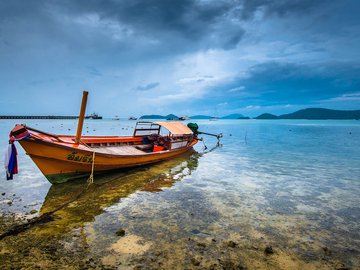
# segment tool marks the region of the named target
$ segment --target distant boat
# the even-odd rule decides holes
[[[115,117],[114,116],[113,120],[120,120],[120,119],[116,114]]]
[[[131,117],[130,116],[128,120],[137,120],[137,118],[132,116]]]
[[[177,119],[181,121],[190,120],[190,118],[186,116],[182,116]]]
[[[93,113],[90,115],[85,117],[85,119],[102,119],[103,117],[98,115],[98,114],[94,112],[95,113]]]

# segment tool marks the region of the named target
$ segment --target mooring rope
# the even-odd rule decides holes
[[[200,141],[202,141],[204,146],[204,150],[207,150],[207,145],[206,147],[205,143],[203,139]]]
[[[211,152],[218,148],[220,148],[223,146],[220,142],[219,139],[216,144],[216,145],[210,148],[210,149],[206,146],[203,138],[199,138],[199,140],[203,142],[204,146],[204,147],[202,152],[198,152],[198,154],[202,155],[201,156],[203,155]]]
[[[95,151],[93,151],[92,164],[91,173],[88,179],[88,185],[89,185],[93,184],[94,180],[94,173],[95,157]]]
[[[88,183],[87,189],[91,184],[95,183],[94,182],[94,173],[95,157],[95,151],[93,151],[92,162],[91,173],[87,181]],[[91,149],[93,148],[84,142],[85,141],[80,140],[80,143],[84,145],[90,149]]]

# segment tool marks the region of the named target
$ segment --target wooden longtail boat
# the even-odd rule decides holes
[[[62,183],[70,180],[76,178],[89,175],[93,173],[104,172],[124,168],[134,167],[169,159],[190,150],[197,143],[198,138],[191,129],[179,122],[137,122],[134,132],[132,136],[81,136],[85,112],[87,96],[87,92],[84,93],[80,114],[78,128],[76,136],[62,135],[57,135],[45,132],[23,125],[18,125],[11,131],[10,135],[13,140],[18,140],[20,144],[45,176],[52,183]]]

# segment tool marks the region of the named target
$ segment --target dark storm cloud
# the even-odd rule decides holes
[[[328,0],[319,1],[307,0],[275,0],[244,0],[241,7],[240,12],[242,18],[246,20],[252,18],[256,11],[262,10],[265,14],[270,15],[285,16],[289,14],[297,15],[308,14],[318,9],[325,6],[331,2]]]
[[[244,21],[252,19],[254,14],[260,9],[266,14],[276,14],[283,17],[289,13],[307,15],[311,11],[325,5],[326,1],[294,0],[290,1],[250,0],[238,1],[226,0],[212,1],[190,0],[136,0],[126,1],[116,0],[100,1],[96,0],[60,1],[13,1],[2,2],[0,12],[0,21],[10,22],[16,29],[12,29],[12,38],[2,40],[12,43],[21,42],[20,35],[35,32],[34,39],[51,39],[55,42],[66,44],[76,50],[86,46],[90,51],[91,47],[100,48],[101,55],[106,50],[114,56],[135,58],[136,53],[143,57],[151,53],[158,55],[176,54],[204,49],[218,48],[228,50],[234,49],[244,37],[246,31],[243,27]],[[86,21],[81,25],[75,23],[87,16],[98,16],[98,24],[104,24],[99,29],[91,28],[91,22],[86,26]],[[121,29],[117,29],[116,35],[121,36],[114,40],[114,32],[107,27],[112,23],[117,23]],[[8,31],[5,36],[0,28],[0,38],[10,35]]]
[[[155,1],[143,0],[121,1],[110,0],[106,1],[89,0],[69,1],[24,1],[15,0],[1,2],[0,15],[0,45],[0,50],[8,44],[12,46],[7,50],[14,54],[14,60],[21,58],[20,62],[24,62],[31,55],[39,65],[47,58],[56,63],[61,61],[56,57],[63,57],[63,61],[71,57],[79,63],[84,61],[86,65],[93,65],[94,59],[108,63],[112,62],[117,66],[121,65],[126,66],[139,59],[143,61],[152,61],[155,57],[163,58],[210,49],[220,49],[233,50],[241,41],[245,33],[240,20],[233,12],[239,3],[232,1],[160,0]],[[53,55],[45,55],[49,50],[54,50]],[[42,51],[46,57],[40,57]]]
[[[4,92],[11,92],[19,99],[29,91],[50,98],[63,99],[77,89],[85,87],[98,88],[104,109],[112,110],[106,104],[108,97],[123,96],[122,91],[132,90],[143,91],[141,95],[144,108],[149,98],[156,96],[156,102],[163,100],[164,106],[178,105],[191,91],[194,105],[209,105],[251,102],[255,105],[292,102],[297,103],[312,100],[332,100],[357,99],[359,90],[360,36],[360,3],[354,0],[335,1],[285,0],[131,0],[40,0],[28,1],[0,1],[0,74],[1,88],[0,101],[9,98]],[[211,80],[197,79],[196,84],[186,78],[201,78],[205,75],[213,76]],[[56,89],[51,95],[47,89]],[[124,106],[128,102],[122,99]],[[29,105],[29,110],[36,107]]]
[[[248,78],[240,78],[225,86],[224,87],[232,97],[241,96],[242,101],[261,103],[265,101],[268,104],[297,104],[312,103],[349,93],[357,92],[360,87],[360,65],[349,66],[342,63],[332,63],[328,65],[315,67],[313,66],[290,64],[268,63],[252,67]],[[239,87],[240,91],[231,91]]]
[[[230,1],[223,1],[165,0],[151,1],[145,0],[123,1],[100,1],[90,0],[88,1],[58,1],[48,2],[43,6],[49,10],[56,10],[57,13],[66,14],[73,17],[91,15],[97,14],[102,22],[113,21],[118,23],[122,26],[124,30],[132,34],[133,38],[144,37],[158,41],[160,47],[165,47],[171,44],[173,53],[178,50],[173,47],[178,47],[185,50],[197,49],[203,45],[208,48],[221,48],[230,49],[235,47],[241,39],[244,33],[239,19],[231,12],[236,6],[236,2]]]
[[[249,73],[246,77],[240,76],[222,85],[218,85],[210,90],[207,97],[207,105],[202,108],[215,107],[225,104],[229,112],[234,111],[240,112],[254,116],[267,112],[278,114],[291,112],[301,108],[312,107],[319,107],[339,109],[359,109],[360,103],[360,64],[349,65],[341,62],[333,62],[326,65],[320,65],[316,66],[301,64],[280,63],[272,62],[253,66],[249,69]],[[238,111],[240,107],[244,111]]]
[[[224,15],[231,8],[230,4],[221,1],[201,4],[197,1],[191,0],[164,0],[152,1],[144,0],[122,1],[101,1],[92,0],[88,1],[61,1],[61,8],[66,10],[67,13],[98,13],[102,19],[115,19],[121,23],[141,29],[145,32],[149,30],[156,31],[171,31],[188,37],[192,37],[202,36],[206,29],[220,17]]]

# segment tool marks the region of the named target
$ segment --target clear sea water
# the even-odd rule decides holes
[[[55,220],[34,227],[16,236],[10,236],[0,241],[0,257],[6,267],[10,265],[21,267],[25,265],[44,267],[51,265],[64,266],[75,269],[85,266],[114,269],[131,269],[135,267],[155,269],[227,269],[243,267],[250,269],[334,269],[344,267],[360,270],[360,121],[258,120],[221,120],[217,121],[195,120],[204,132],[223,133],[222,146],[211,150],[216,144],[216,139],[204,136],[208,150],[200,141],[195,148],[196,152],[172,160],[141,168],[124,171],[95,178],[96,184],[87,189],[81,196],[54,214]],[[6,181],[4,168],[0,170],[3,179],[0,184],[0,205],[2,221],[2,231],[6,231],[10,217],[17,223],[52,210],[70,200],[86,187],[86,179],[69,184],[51,186],[18,144],[19,173],[13,181]],[[85,121],[84,133],[94,135],[113,135],[130,134],[136,122],[124,120],[115,121],[106,119]],[[20,120],[30,126],[53,133],[74,134],[77,122],[73,120]],[[0,120],[0,138],[2,149],[6,150],[9,131],[19,120]],[[264,252],[270,246],[275,254]]]

